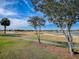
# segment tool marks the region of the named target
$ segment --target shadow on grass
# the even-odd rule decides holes
[[[59,44],[57,45],[51,44],[57,47],[68,48],[69,48],[68,45],[68,43],[67,42],[63,42],[53,41],[51,42],[54,43]],[[79,45],[78,43],[73,43],[73,51],[75,55],[78,54],[79,56],[79,48],[78,47],[74,48],[76,45]]]
[[[0,34],[0,36],[5,37],[20,37],[20,34],[5,34],[7,35],[3,34]]]
[[[50,41],[48,42],[54,43],[56,44],[50,44],[58,47],[68,48],[68,43],[66,42],[54,41]],[[73,43],[73,47],[77,46],[78,45],[79,45],[78,43]]]
[[[52,43],[56,43],[57,45],[52,44],[55,46],[64,48],[68,48],[68,46],[67,42],[63,42],[55,41],[51,41]]]

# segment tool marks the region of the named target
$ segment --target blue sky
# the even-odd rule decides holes
[[[40,12],[37,12],[34,10],[30,0],[0,0],[0,20],[4,17],[8,17],[10,19],[11,23],[12,24],[8,27],[6,28],[9,29],[16,29],[29,30],[33,29],[33,27],[29,26],[28,22],[27,21],[29,18],[29,16],[42,16],[44,15]],[[58,29],[56,26],[57,25],[51,24],[50,24],[47,22],[45,27],[43,27],[41,28],[47,30]],[[78,23],[71,28],[73,29],[79,29],[79,23]],[[3,29],[3,26],[0,25],[0,29]]]

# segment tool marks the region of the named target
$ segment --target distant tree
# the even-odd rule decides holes
[[[40,37],[41,27],[45,25],[45,20],[43,18],[36,16],[32,16],[34,17],[30,17],[30,19],[28,21],[31,26],[34,27],[34,28],[36,32],[37,38],[40,44],[41,42],[40,41]]]
[[[53,23],[57,25],[57,27],[61,28],[61,31],[62,29],[64,36],[65,34],[66,39],[68,42],[69,50],[72,56],[73,54],[73,43],[72,45],[73,41],[72,43],[73,39],[72,36],[70,32],[70,30],[74,23],[75,24],[79,18],[79,2],[78,4],[79,0],[32,0],[32,3],[36,11],[39,11],[45,13],[43,14],[47,14],[45,15],[49,18],[49,22]],[[67,32],[63,29],[67,29],[68,31]]]
[[[4,33],[6,36],[6,26],[9,26],[10,24],[10,20],[7,18],[2,18],[1,23],[2,26],[4,26]]]

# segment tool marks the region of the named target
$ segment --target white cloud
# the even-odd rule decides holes
[[[16,11],[12,11],[12,9],[8,10],[9,9],[5,9],[6,5],[8,5],[18,3],[18,0],[17,1],[15,0],[8,1],[6,0],[0,0],[0,15],[5,17],[10,16],[19,16],[20,17],[19,15]],[[25,26],[27,27],[28,23],[27,24],[27,20],[22,19],[10,18],[9,18],[11,22],[10,26],[7,27],[7,29],[18,29],[22,27],[26,27]],[[0,29],[4,29],[3,26],[0,25]],[[27,18],[26,17],[26,19],[27,19]],[[1,19],[0,18],[0,20],[1,20]]]
[[[17,19],[10,19],[12,27],[13,26],[19,26],[28,25],[28,24],[26,20],[22,20],[21,18],[21,20]]]
[[[5,6],[14,4],[18,3],[18,0],[10,0],[12,1],[8,0],[0,0],[0,15],[7,17],[5,16],[12,16],[17,15],[19,14],[14,11],[11,10],[13,9],[9,10],[5,8],[7,7]]]
[[[14,18],[13,20],[13,18],[9,18],[10,22],[11,22],[10,26],[7,27],[7,29],[22,29],[22,27],[26,27],[25,28],[29,25],[27,21],[28,18],[25,19],[27,20],[22,19],[18,19]],[[4,29],[3,26],[0,25],[0,29]]]
[[[10,0],[12,1],[8,0],[10,1],[4,0],[0,0],[0,7],[5,7],[7,5],[14,4],[18,3],[18,0]]]
[[[13,12],[9,10],[3,9],[5,8],[0,8],[0,15],[5,16],[10,16],[17,15],[17,13],[15,12]]]
[[[11,18],[13,19],[10,18],[11,24],[8,28],[9,29],[23,29],[20,27],[27,27],[28,25],[28,24],[27,20],[19,19],[15,19]]]

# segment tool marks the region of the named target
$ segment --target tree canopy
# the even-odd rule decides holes
[[[44,26],[45,25],[45,21],[42,17],[34,16],[33,17],[29,17],[31,18],[27,21],[29,22],[31,26],[35,27]]]
[[[9,26],[10,24],[10,20],[7,18],[2,18],[1,23],[1,25],[5,26]]]
[[[48,16],[50,21],[54,23],[58,26],[60,26],[61,24],[61,26],[65,27],[68,26],[68,28],[71,28],[72,25],[78,21],[79,17],[79,7],[78,9],[79,5],[79,2],[78,4],[79,0],[32,0],[33,5],[36,11],[40,11],[47,15]],[[61,23],[60,24],[60,22],[61,22]],[[64,25],[65,26],[63,26],[63,25]]]

